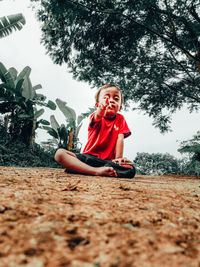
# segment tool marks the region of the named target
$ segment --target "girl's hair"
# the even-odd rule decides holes
[[[121,98],[121,106],[123,103],[124,99],[121,91],[119,87],[113,84],[105,84],[104,86],[100,87],[97,91],[95,95],[95,99],[98,104],[100,92],[105,89],[112,87],[114,87],[120,92]]]

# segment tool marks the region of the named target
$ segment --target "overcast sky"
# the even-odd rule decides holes
[[[41,33],[39,23],[37,22],[33,11],[29,8],[30,0],[4,0],[0,2],[0,17],[7,15],[19,13],[23,13],[26,19],[26,24],[21,31],[13,32],[10,36],[0,39],[0,60],[7,68],[14,67],[20,72],[26,66],[30,66],[32,70],[30,77],[33,85],[41,84],[43,88],[39,91],[49,99],[54,101],[57,97],[67,102],[70,107],[74,108],[77,114],[87,111],[89,107],[93,107],[95,103],[94,98],[95,90],[90,88],[88,84],[74,80],[65,66],[59,66],[54,64],[48,55],[46,55],[45,48],[40,43]],[[160,153],[169,153],[177,157],[181,156],[177,150],[181,141],[189,139],[200,129],[200,118],[199,113],[189,113],[185,107],[173,116],[171,127],[173,131],[163,135],[156,129],[152,126],[152,120],[146,115],[135,111],[121,112],[125,117],[133,134],[125,140],[125,156],[132,160],[135,158],[137,152]],[[49,120],[50,115],[54,114],[59,123],[65,123],[65,119],[61,111],[57,107],[57,111],[46,110],[43,118]],[[87,136],[87,120],[85,120],[79,137],[84,146]],[[41,130],[37,132],[37,142],[44,141],[50,136]]]

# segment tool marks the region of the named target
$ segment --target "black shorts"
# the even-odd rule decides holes
[[[101,159],[95,156],[88,154],[77,153],[76,155],[79,160],[93,167],[100,167],[104,166],[111,167],[116,171],[119,176],[119,178],[134,178],[136,171],[134,166],[132,165],[131,164],[129,169],[129,167],[124,167],[109,160]],[[72,173],[71,170],[70,173]],[[75,173],[74,171],[73,173]]]

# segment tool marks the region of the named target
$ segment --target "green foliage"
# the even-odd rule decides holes
[[[190,175],[196,175],[200,176],[200,162],[196,160],[194,160],[194,158],[190,156],[188,157],[184,157],[184,158],[180,160],[180,166],[181,172],[180,172],[181,174]]]
[[[21,30],[23,26],[26,22],[24,16],[20,13],[21,14],[17,14],[1,17],[0,18],[0,38],[2,38],[12,33],[14,29],[15,30]]]
[[[194,159],[198,161],[200,161],[200,131],[198,131],[196,135],[194,135],[192,139],[185,141],[184,140],[181,144],[181,146],[178,151],[181,153],[187,153],[191,154]]]
[[[190,111],[199,109],[200,99],[200,31],[199,0],[188,1],[178,0],[171,1],[155,0],[118,1],[114,0],[104,1],[68,0],[64,1],[56,0],[31,0],[39,3],[37,16],[42,25],[43,36],[42,41],[48,53],[56,64],[67,63],[70,70],[78,80],[87,81],[93,86],[99,86],[106,83],[116,83],[123,91],[126,103],[130,100],[137,104],[137,108],[143,111],[154,119],[154,125],[160,128],[161,132],[168,131],[172,113],[186,104]]]
[[[76,121],[76,114],[74,110],[66,105],[67,103],[59,99],[56,99],[56,104],[57,104],[59,108],[65,116],[68,121]]]
[[[36,129],[42,125],[49,125],[50,123],[45,120],[37,120],[44,112],[44,108],[37,110],[36,106],[44,106],[49,108],[55,111],[56,105],[51,101],[45,102],[46,98],[45,96],[36,93],[36,89],[41,88],[41,85],[32,86],[30,78],[31,68],[27,66],[18,74],[16,68],[11,68],[7,70],[5,66],[0,62],[0,79],[3,83],[0,83],[0,113],[5,115],[7,130],[13,138],[20,136],[24,143],[29,146],[33,146],[35,134]]]
[[[62,124],[63,125],[59,125],[54,115],[51,115],[50,118],[51,127],[45,126],[42,128],[45,129],[49,134],[49,135],[53,137],[53,138],[52,142],[51,139],[46,142],[43,142],[43,145],[47,145],[47,144],[55,146],[55,144],[57,148],[64,148],[66,149],[68,144],[69,134],[70,128],[68,123],[66,126]]]
[[[180,144],[180,148],[177,150],[181,153],[185,153],[188,154],[189,158],[189,159],[187,163],[187,169],[191,172],[189,173],[200,175],[200,131],[198,131],[196,135],[194,135],[192,139],[185,141],[184,141]]]
[[[9,166],[32,167],[45,167],[60,168],[61,166],[55,162],[54,158],[55,150],[56,149],[52,149],[47,151],[41,147],[37,144],[34,144],[34,150],[30,151],[24,143],[20,138],[21,137],[16,137],[14,141],[9,134],[8,134],[6,129],[2,124],[2,122],[0,122],[0,165],[3,166]]]
[[[191,156],[195,154],[189,154],[189,156],[178,159],[168,153],[163,154],[159,153],[151,153],[153,154],[143,152],[141,153],[137,153],[136,157],[134,161],[136,168],[138,174],[147,175],[161,175],[172,174],[193,175],[200,175],[200,162],[195,159],[195,157]],[[184,153],[186,152],[181,152]]]
[[[144,153],[137,153],[136,157],[134,161],[137,171],[138,174],[147,175],[154,175],[173,174],[179,174],[181,170],[180,167],[180,162],[176,158],[171,155],[167,153],[166,154],[156,153],[151,154],[142,152]]]
[[[56,102],[59,108],[64,115],[66,119],[66,125],[62,124],[60,126],[54,115],[51,115],[50,118],[51,127],[45,126],[43,126],[43,129],[47,130],[47,131],[53,138],[53,140],[49,139],[47,142],[43,142],[44,147],[45,146],[49,145],[53,147],[58,146],[56,147],[61,147],[76,152],[80,152],[80,148],[79,146],[80,144],[78,136],[80,129],[82,125],[82,120],[87,117],[92,113],[94,112],[95,108],[90,108],[89,111],[81,114],[77,117],[76,114],[75,110],[66,105],[67,103],[59,99],[56,99]],[[70,134],[72,139],[71,141],[72,143],[70,147],[70,143]]]

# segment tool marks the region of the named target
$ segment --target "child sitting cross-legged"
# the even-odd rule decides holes
[[[106,176],[126,178],[133,178],[135,174],[135,169],[131,162],[123,157],[124,138],[132,135],[125,120],[123,115],[117,113],[122,109],[123,97],[121,92],[117,85],[107,84],[99,88],[95,96],[96,102],[96,110],[90,117],[90,121],[88,129],[88,140],[82,153],[76,154],[64,149],[57,149],[55,156],[55,160],[66,168],[66,171],[70,173],[76,173],[100,176]]]

